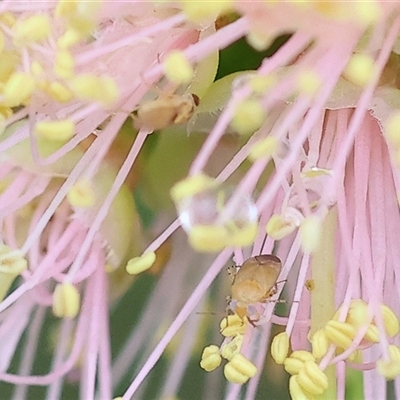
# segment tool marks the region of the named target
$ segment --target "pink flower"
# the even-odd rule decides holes
[[[116,395],[165,398],[185,393],[185,377],[207,379],[203,397],[237,399],[240,393],[248,399],[264,396],[262,372],[267,351],[291,375],[288,390],[294,400],[319,395],[344,399],[347,370],[362,370],[364,397],[386,398],[386,380],[395,379],[396,396],[400,389],[399,307],[397,238],[400,230],[398,201],[399,185],[398,38],[400,26],[399,6],[392,2],[346,3],[238,2],[57,2],[26,3],[3,1],[0,5],[0,121],[3,133],[0,149],[2,243],[0,253],[2,279],[0,311],[0,380],[15,385],[14,398],[26,398],[28,385],[46,385],[48,398],[60,398],[66,379],[80,387],[81,399],[109,399]],[[241,71],[213,82],[218,64],[218,52],[244,36],[256,50],[265,50],[278,35],[290,33],[288,40],[255,71]],[[230,293],[229,314],[219,327],[204,316],[214,346],[202,339],[203,355],[196,342],[202,335],[203,318],[195,312],[204,310],[207,298],[214,304],[213,311],[224,310],[224,297]],[[137,274],[167,264],[146,304],[138,288],[148,288],[140,276],[127,296],[123,296]],[[37,372],[34,360],[42,357],[39,345],[44,339],[53,350],[45,372]],[[232,254],[237,268],[232,268],[234,288],[231,294],[223,271]],[[160,379],[149,374],[163,354],[168,372]],[[125,301],[141,305],[140,319],[132,311],[117,318]],[[185,375],[192,355],[201,362],[196,374]],[[111,341],[120,329],[126,330],[123,344],[112,348]],[[18,344],[24,343],[18,370],[13,367]],[[272,335],[272,324],[282,326],[280,333]],[[50,321],[55,326],[52,340],[48,340]],[[278,298],[288,302],[278,314]],[[223,371],[203,376],[223,364]],[[121,382],[128,374],[131,381],[126,387]],[[218,294],[208,292],[219,284]],[[178,211],[172,211],[171,197]]]

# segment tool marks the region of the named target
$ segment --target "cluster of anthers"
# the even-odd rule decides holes
[[[311,351],[305,350],[295,350],[290,353],[289,335],[284,331],[274,337],[271,347],[271,353],[276,363],[283,364],[286,371],[291,375],[289,387],[292,398],[296,399],[305,398],[311,398],[315,395],[322,395],[328,388],[328,377],[325,371],[328,366],[337,364],[341,361],[345,361],[351,367],[363,370],[376,367],[380,374],[388,380],[396,378],[400,373],[400,349],[397,345],[388,343],[399,333],[399,321],[397,315],[387,306],[382,303],[374,319],[367,303],[360,299],[353,299],[347,311],[342,304],[333,317],[321,329],[309,334],[309,341],[311,345]],[[378,359],[363,363],[363,356],[362,351],[376,344],[381,344],[382,354]]]

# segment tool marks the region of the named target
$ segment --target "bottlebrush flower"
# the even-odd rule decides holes
[[[317,395],[344,399],[346,383],[361,397],[386,398],[386,380],[395,379],[395,393],[399,397],[399,297],[397,237],[400,229],[399,199],[399,55],[400,8],[395,2],[253,2],[249,1],[105,2],[68,1],[31,3],[5,1],[0,4],[0,120],[3,133],[0,148],[2,246],[0,252],[3,300],[0,304],[1,381],[15,386],[14,398],[29,397],[28,386],[46,386],[48,399],[79,389],[81,398],[169,398],[177,396],[236,399],[275,396],[270,381],[278,381],[286,372],[291,375],[286,391],[295,399],[310,399]],[[259,52],[270,47],[273,40],[284,33],[288,37],[272,56],[264,59],[257,70],[236,72],[213,82],[218,64],[218,52],[242,37]],[[231,294],[228,316],[219,325],[197,314],[210,301],[214,312],[223,311],[224,296]],[[149,269],[153,272],[167,264],[152,292],[140,275],[124,297],[135,276]],[[222,270],[231,257],[239,268],[230,268],[235,289],[231,291]],[[262,372],[267,352],[281,367],[272,369]],[[53,354],[40,364],[43,339]],[[363,371],[363,375],[347,378],[345,371]],[[195,382],[204,380],[204,389],[194,389]],[[288,306],[276,307],[280,295]],[[123,335],[122,344],[113,342],[117,334]],[[284,326],[278,334],[272,324]]]

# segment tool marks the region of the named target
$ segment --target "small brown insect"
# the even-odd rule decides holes
[[[190,93],[186,93],[182,95],[174,94],[162,94],[156,99],[147,101],[140,105],[137,109],[132,112],[132,116],[138,123],[140,127],[144,127],[156,130],[162,129],[171,125],[186,123],[193,115],[200,101],[198,95]]]
[[[231,299],[236,301],[235,313],[242,318],[248,314],[247,307],[256,303],[264,302],[271,297],[277,292],[276,282],[281,270],[282,266],[281,260],[277,257],[269,254],[270,255],[261,255],[252,257],[246,260],[237,272],[234,277],[231,290],[232,295]]]

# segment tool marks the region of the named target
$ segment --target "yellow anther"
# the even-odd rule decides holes
[[[384,323],[386,332],[388,336],[393,337],[399,333],[399,320],[395,313],[387,306],[385,304],[381,304],[381,310]]]
[[[112,78],[104,76],[100,77],[90,74],[86,74],[75,77],[71,80],[70,85],[71,90],[75,93],[76,96],[83,100],[90,101],[95,101],[99,103],[104,107],[107,107],[111,105],[117,100],[119,93],[118,87]]]
[[[54,12],[56,17],[67,17],[73,15],[77,10],[78,5],[78,1],[63,0],[59,0],[56,7]]]
[[[62,318],[72,318],[76,317],[79,311],[80,307],[80,295],[78,291],[75,286],[70,283],[63,283],[57,285],[53,297],[53,312],[55,316]]]
[[[224,374],[227,380],[233,383],[242,384],[246,383],[249,379],[255,376],[257,372],[257,369],[255,365],[241,354],[237,354],[224,366]]]
[[[229,233],[225,226],[203,225],[195,225],[188,233],[188,238],[189,242],[193,249],[202,252],[217,252],[223,250],[227,245],[228,247]]]
[[[245,100],[240,104],[237,107],[233,116],[230,126],[240,134],[247,135],[253,133],[261,127],[264,121],[265,117],[265,112],[260,101],[249,99],[250,100]]]
[[[389,116],[384,125],[384,133],[386,138],[396,149],[400,147],[400,111],[395,111]]]
[[[312,354],[316,359],[321,358],[327,353],[329,345],[328,338],[326,334],[325,329],[320,329],[315,332],[310,341],[312,346]]]
[[[3,104],[7,105],[11,107],[15,107],[20,105],[28,100],[32,94],[35,88],[35,81],[33,77],[29,74],[21,72],[14,72],[10,77],[5,84],[3,90]]]
[[[73,121],[66,119],[68,120],[52,121],[42,121],[37,123],[34,128],[35,134],[39,137],[45,138],[49,140],[58,141],[66,141],[70,139],[74,136],[75,132],[75,125]]]
[[[236,224],[229,224],[229,222],[226,226],[229,232],[228,234],[227,245],[235,247],[245,247],[249,246],[254,243],[258,230],[258,223],[248,223],[243,226],[238,228]]]
[[[4,35],[0,30],[0,53],[4,50],[5,42]]]
[[[378,343],[380,339],[379,338],[379,331],[376,325],[372,324],[370,324],[365,335],[363,339],[373,343]]]
[[[237,334],[229,343],[225,344],[221,347],[221,356],[226,359],[230,361],[234,356],[240,352],[243,342],[243,340],[244,336],[240,334]]]
[[[400,375],[400,348],[395,345],[388,345],[389,360],[381,359],[377,361],[377,369],[380,374],[384,377],[389,380],[393,380]]]
[[[319,217],[312,215],[305,218],[302,222],[299,229],[299,233],[303,250],[307,253],[312,253],[317,247],[319,243],[321,234],[321,221]]]
[[[21,273],[27,269],[28,264],[26,259],[22,257],[21,253],[17,250],[13,250],[6,245],[0,243],[0,301],[3,300],[9,289],[14,281]]]
[[[283,363],[285,369],[289,374],[293,375],[298,374],[300,370],[304,365],[305,361],[315,361],[315,359],[313,355],[309,352],[304,350],[298,350],[293,352],[292,352],[289,357],[286,358]]]
[[[253,162],[263,157],[267,158],[271,157],[275,155],[279,144],[277,138],[270,136],[254,144],[251,149],[248,158]]]
[[[268,35],[264,32],[255,30],[253,29],[247,34],[246,39],[250,46],[252,46],[255,50],[259,51],[263,51],[269,48],[273,42],[274,36],[272,35]]]
[[[31,71],[33,75],[37,76],[43,74],[44,70],[43,66],[36,60],[34,60],[31,64]]]
[[[220,331],[223,336],[228,337],[234,336],[239,334],[242,335],[244,334],[247,328],[247,324],[248,324],[247,318],[243,319],[239,316],[237,314],[233,314],[226,317],[221,320],[220,325]]]
[[[12,116],[13,115],[13,111],[11,107],[3,106],[0,105],[0,113],[4,118],[8,118]]]
[[[61,103],[68,102],[73,99],[73,93],[66,87],[62,84],[58,82],[55,81],[51,83],[46,88],[46,92],[55,100]]]
[[[347,349],[351,345],[352,341],[356,335],[358,329],[349,323],[330,320],[325,327],[326,334],[329,339],[335,344],[343,349]]]
[[[297,381],[297,375],[293,376],[291,376],[289,380],[289,390],[292,400],[313,400],[314,396],[311,394],[307,392],[301,387]]]
[[[56,55],[56,60],[54,66],[54,70],[56,74],[60,77],[65,79],[70,78],[73,76],[75,61],[71,53],[66,50],[59,50]]]
[[[382,16],[382,10],[381,5],[376,0],[371,0],[367,2],[357,2],[353,4],[356,9],[354,13],[354,17],[355,21],[360,23],[362,25],[370,25],[378,21]]]
[[[201,192],[211,188],[215,186],[215,182],[214,179],[202,174],[191,176],[177,183],[172,187],[171,192],[171,196],[176,203],[187,197],[191,197]]]
[[[10,12],[5,12],[1,14],[0,15],[0,22],[4,24],[9,27],[11,27],[15,24],[16,20],[15,15]]]
[[[289,337],[287,333],[286,332],[282,332],[274,336],[271,346],[271,355],[277,364],[283,364],[288,355],[290,343],[289,342]]]
[[[208,372],[215,370],[221,363],[222,359],[219,350],[218,346],[214,345],[210,345],[206,347],[205,347],[203,351],[200,363],[201,368],[207,371]]]
[[[192,21],[197,22],[201,22],[207,19],[214,21],[217,19],[218,15],[225,13],[230,12],[232,8],[232,0],[224,0],[222,1],[218,0],[210,2],[187,0],[183,0],[182,3],[183,10],[187,18]]]
[[[48,16],[43,14],[39,14],[30,16],[26,19],[19,19],[13,27],[14,39],[14,43],[18,45],[24,45],[32,43],[41,41],[47,38],[50,33],[51,29],[50,21]]]
[[[179,85],[184,84],[190,83],[193,78],[194,74],[194,70],[189,61],[183,52],[179,51],[174,51],[166,56],[164,63],[164,69],[166,77],[172,82]]]
[[[152,267],[156,260],[156,256],[155,252],[148,252],[143,254],[143,255],[139,257],[135,257],[129,260],[126,267],[126,271],[130,274],[134,275],[139,274],[147,270]]]
[[[71,28],[71,29],[66,30],[64,34],[58,38],[57,43],[58,47],[63,50],[68,48],[80,42],[86,35],[84,35],[80,32],[76,30]]]
[[[364,86],[372,79],[373,79],[376,73],[376,67],[373,59],[369,56],[365,54],[354,54],[345,69],[344,73],[347,79],[351,81],[351,82],[360,86]]]
[[[81,179],[74,184],[68,193],[67,196],[68,201],[72,207],[84,208],[88,208],[94,206],[96,199],[96,195],[92,184],[89,180]]]
[[[322,394],[328,387],[328,379],[326,375],[319,367],[314,361],[306,361],[303,366],[300,370],[297,376],[297,383],[301,386],[303,390],[312,394],[317,395]]]
[[[298,86],[298,90],[302,93],[307,94],[312,96],[312,95],[316,94],[321,86],[322,82],[320,76],[316,73],[314,71],[308,70],[310,71],[302,71],[298,76],[298,80],[297,84]]]
[[[278,214],[273,214],[269,220],[266,226],[266,231],[269,236],[275,240],[279,240],[285,237],[290,234],[296,229],[296,225],[293,221],[289,219],[285,219],[282,215]]]
[[[252,90],[256,93],[264,94],[267,90],[273,87],[277,82],[277,78],[274,74],[271,74],[262,76],[258,75],[251,78],[249,83]]]

